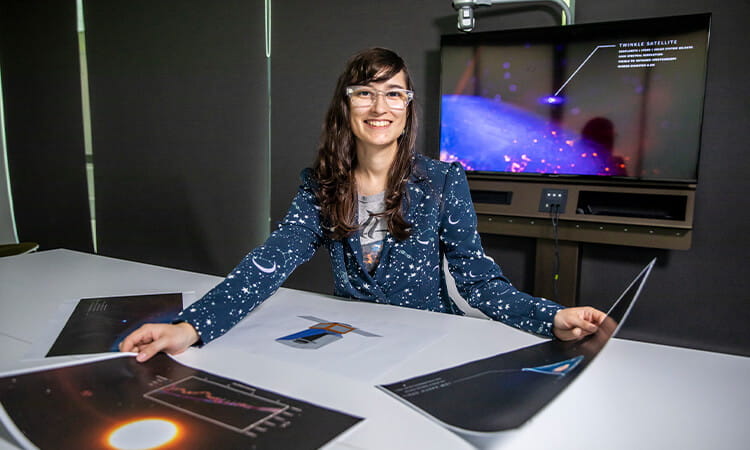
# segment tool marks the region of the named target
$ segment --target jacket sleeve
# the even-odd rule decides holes
[[[443,210],[441,215],[440,232],[441,244],[448,263],[449,270],[454,278],[459,293],[470,305],[478,309],[491,318],[523,330],[552,337],[552,322],[555,315],[563,306],[546,299],[532,296],[516,289],[504,275],[498,265],[484,254],[477,228],[477,220],[465,174],[459,163],[453,163],[447,173],[443,195]]]
[[[277,228],[262,245],[253,250],[229,273],[225,279],[200,299],[187,307],[175,318],[175,322],[185,321],[193,325],[200,336],[199,345],[205,344],[221,336],[277,290],[295,268],[311,258],[322,241],[323,236],[319,220],[319,211],[316,198],[312,190],[309,172],[305,171],[302,176],[303,182],[286,215]]]

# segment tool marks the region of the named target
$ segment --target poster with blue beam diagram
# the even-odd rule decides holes
[[[501,437],[502,432],[519,428],[563,391],[592,361],[622,325],[638,297],[656,261],[652,260],[637,276],[614,303],[607,314],[607,318],[596,333],[577,341],[552,340],[520,349],[397,382],[379,386],[379,388],[465,438],[478,447],[484,447]]]

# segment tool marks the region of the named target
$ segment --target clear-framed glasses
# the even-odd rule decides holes
[[[414,97],[414,92],[410,90],[397,88],[382,91],[368,86],[350,86],[346,88],[346,94],[350,99],[351,107],[370,107],[375,103],[378,95],[382,95],[389,108],[396,110],[403,110]]]

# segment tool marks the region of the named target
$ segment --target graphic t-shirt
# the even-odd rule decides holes
[[[358,218],[361,231],[361,243],[363,256],[363,260],[365,267],[370,273],[374,273],[380,259],[384,239],[387,232],[387,223],[385,219],[375,215],[384,211],[385,207],[384,192],[368,196],[358,196],[359,200]]]

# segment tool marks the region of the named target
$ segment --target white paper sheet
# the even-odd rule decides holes
[[[274,295],[226,334],[213,343],[208,344],[207,349],[212,345],[221,345],[295,364],[333,372],[363,381],[371,381],[442,337],[446,334],[437,328],[408,321],[416,315],[402,313],[404,309],[395,307],[352,301],[325,298],[295,291],[288,291],[283,295]],[[319,323],[311,318],[346,324],[357,329],[319,348],[296,348],[276,341],[282,337],[305,330]]]

